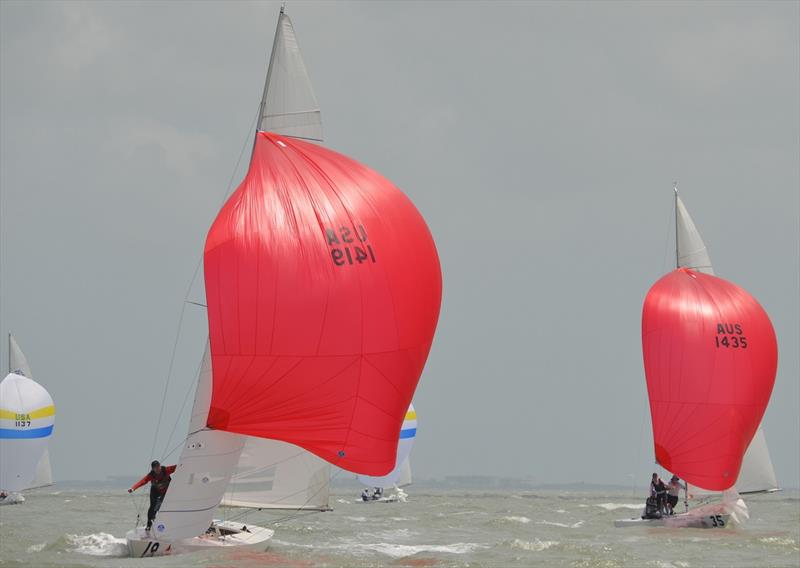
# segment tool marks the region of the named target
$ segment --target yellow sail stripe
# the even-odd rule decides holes
[[[22,414],[30,416],[30,420],[54,416],[55,412],[55,407],[52,405],[26,413],[13,412],[5,409],[0,409],[0,419],[16,420],[18,415]]]
[[[409,411],[408,411],[405,416],[405,420],[416,420],[417,416],[415,411],[413,410]]]

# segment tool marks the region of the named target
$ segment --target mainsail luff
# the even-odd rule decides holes
[[[710,275],[714,275],[713,266],[707,248],[697,227],[674,186],[675,204],[676,258],[677,268],[687,268]],[[743,460],[737,487],[740,494],[777,491],[779,488],[765,437],[761,424],[748,448]],[[703,491],[692,490],[696,494]]]

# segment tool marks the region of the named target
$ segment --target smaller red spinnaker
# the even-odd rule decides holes
[[[680,268],[662,277],[649,291],[643,305],[642,328],[643,355],[651,411],[656,459],[660,465],[692,484],[709,491],[724,491],[736,483],[744,454],[758,427],[765,411],[773,388],[777,367],[777,345],[774,331],[766,312],[749,293],[732,283],[714,276]]]

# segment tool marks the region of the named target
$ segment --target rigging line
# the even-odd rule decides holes
[[[170,359],[169,366],[156,428],[154,432],[150,455],[152,457],[155,451],[158,435],[163,417],[169,386],[171,379],[173,370],[183,323],[187,302],[202,264],[203,255],[201,254],[198,259],[192,276],[183,299],[174,343]],[[224,194],[221,200],[219,208],[221,208],[230,193],[232,185],[239,167],[247,145],[247,141],[251,138],[250,134],[253,129],[259,113],[258,112],[251,122],[251,125],[247,132],[246,136]]]

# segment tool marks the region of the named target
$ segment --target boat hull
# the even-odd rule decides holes
[[[172,542],[168,541],[162,541],[147,533],[142,526],[128,532],[126,536],[129,553],[132,557],[138,558],[179,554],[211,549],[229,548],[263,550],[268,546],[268,542],[274,534],[273,530],[263,527],[228,521],[214,521],[208,532],[200,536]]]
[[[25,499],[23,495],[18,493],[10,493],[4,498],[0,499],[0,505],[8,505],[19,504],[24,503]]]
[[[725,528],[730,524],[731,514],[704,514],[700,515],[688,513],[667,516],[657,519],[647,519],[637,518],[616,520],[613,525],[618,528],[651,527],[686,528],[697,528],[702,529]]]

